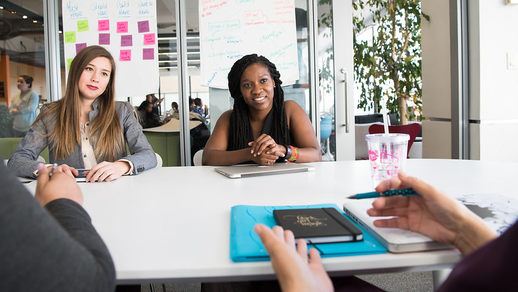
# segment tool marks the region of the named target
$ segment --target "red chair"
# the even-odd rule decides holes
[[[394,133],[409,134],[410,138],[408,142],[407,153],[407,158],[411,147],[413,144],[421,129],[421,127],[419,123],[410,123],[412,124],[402,125],[389,126],[389,133]],[[384,133],[384,125],[382,124],[374,124],[369,127],[369,134],[375,134]]]

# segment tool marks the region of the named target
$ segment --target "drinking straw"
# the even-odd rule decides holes
[[[382,113],[383,117],[384,129],[385,135],[389,134],[389,129],[388,127],[389,125],[387,111],[386,103],[383,107],[382,105]]]

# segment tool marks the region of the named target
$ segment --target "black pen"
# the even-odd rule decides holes
[[[347,197],[350,199],[357,199],[374,198],[388,196],[402,195],[405,196],[419,196],[419,194],[415,192],[412,188],[407,188],[405,189],[397,189],[389,190],[385,192],[381,193],[375,192],[362,193],[354,195]]]
[[[55,170],[58,165],[57,163],[54,163],[52,168],[49,174],[49,176],[50,178],[53,174]]]

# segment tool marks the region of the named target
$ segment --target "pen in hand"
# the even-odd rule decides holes
[[[49,174],[49,176],[50,178],[53,174],[55,170],[58,165],[57,163],[54,163],[52,168]]]
[[[362,193],[354,195],[347,197],[350,199],[359,199],[374,198],[388,196],[402,195],[405,196],[419,196],[419,194],[415,192],[412,188],[408,188],[404,189],[395,189],[386,191],[381,193],[375,192]]]

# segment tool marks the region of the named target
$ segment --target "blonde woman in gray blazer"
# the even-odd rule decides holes
[[[115,61],[107,50],[99,46],[90,46],[80,51],[71,63],[65,95],[61,100],[49,104],[43,107],[40,114],[8,161],[8,168],[18,176],[27,177],[36,177],[37,160],[40,153],[48,146],[50,163],[65,164],[73,168],[74,175],[78,174],[77,169],[89,169],[86,178],[87,182],[112,181],[124,175],[134,175],[156,166],[157,162],[155,153],[142,132],[142,128],[134,115],[133,108],[128,102],[115,102]],[[128,155],[126,145],[130,149]]]

